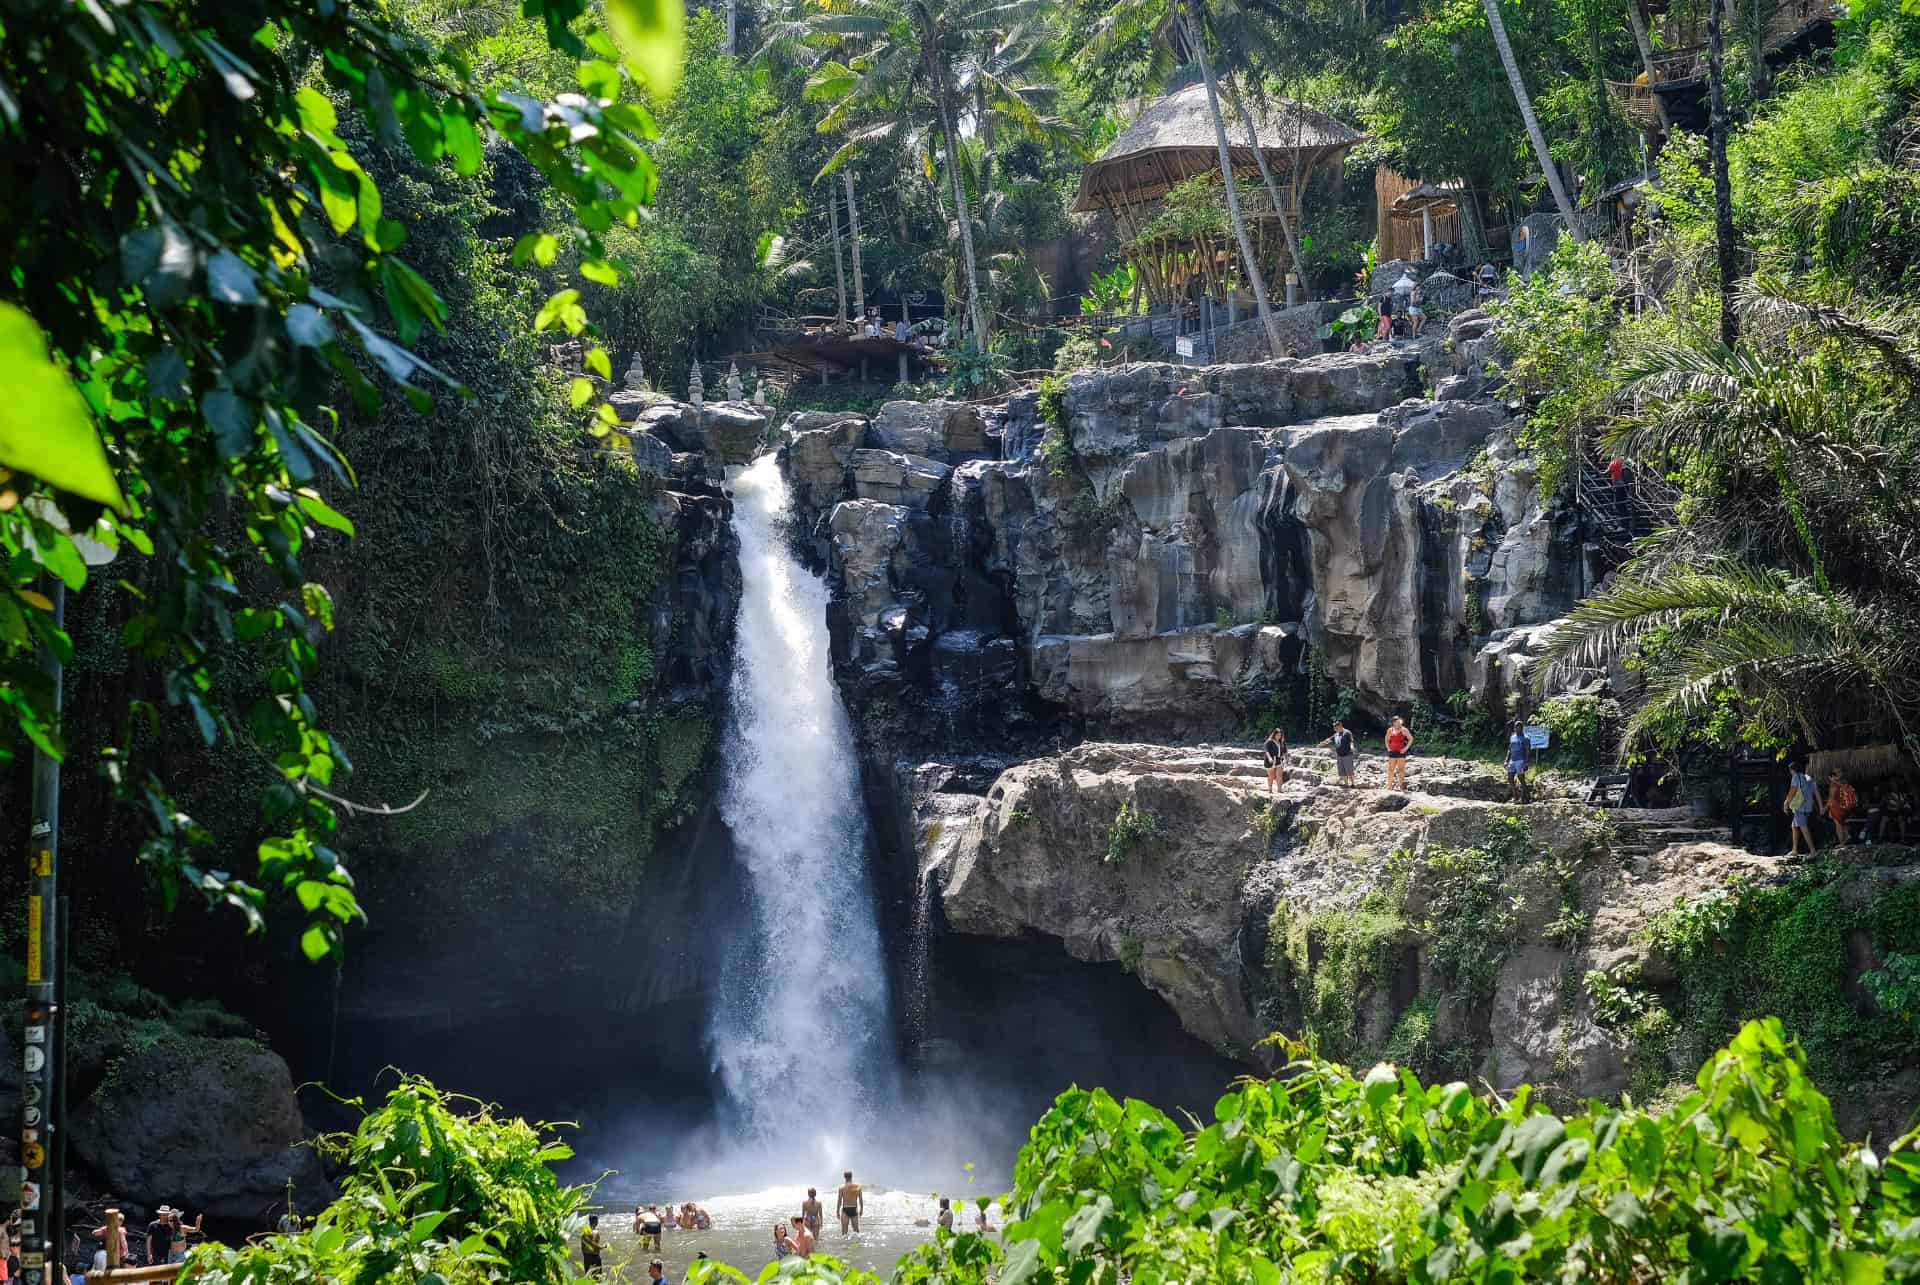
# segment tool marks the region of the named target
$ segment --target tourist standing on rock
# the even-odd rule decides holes
[[[1508,791],[1506,803],[1530,803],[1530,792],[1528,782],[1528,765],[1530,746],[1525,735],[1523,725],[1518,721],[1511,723],[1506,760]]]
[[[1376,330],[1376,340],[1391,340],[1393,336],[1393,312],[1394,302],[1392,292],[1390,291],[1383,295],[1379,308],[1379,315]]]
[[[843,1235],[859,1231],[859,1220],[864,1211],[864,1199],[862,1186],[854,1182],[852,1171],[844,1171],[844,1180],[837,1193],[837,1206]]]
[[[587,1275],[597,1279],[602,1273],[605,1242],[599,1230],[599,1218],[596,1214],[588,1216],[587,1227],[581,1232],[581,1249],[583,1268]]]
[[[1408,299],[1408,316],[1412,338],[1418,339],[1421,335],[1425,320],[1423,305],[1424,301],[1423,291],[1417,283],[1410,292]]]
[[[1263,752],[1266,769],[1267,791],[1270,796],[1274,794],[1277,788],[1284,785],[1287,751],[1284,730],[1275,727],[1264,743]]]
[[[1812,855],[1815,850],[1815,844],[1811,831],[1811,817],[1818,805],[1818,791],[1815,783],[1807,771],[1804,760],[1792,763],[1789,787],[1782,809],[1790,814],[1790,855],[1801,854],[1801,840],[1805,840],[1805,854]]]
[[[1400,716],[1393,716],[1385,738],[1387,757],[1387,789],[1406,790],[1406,758],[1414,743],[1414,738]]]
[[[1337,775],[1343,787],[1352,788],[1356,783],[1357,759],[1355,739],[1342,721],[1335,720],[1332,735],[1318,744],[1322,747],[1330,747],[1335,755]]]

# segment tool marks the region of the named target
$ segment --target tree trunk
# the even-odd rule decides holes
[[[1644,0],[1627,0],[1626,7],[1630,26],[1660,123],[1663,132],[1671,132],[1671,123],[1663,100],[1655,90],[1656,80],[1647,16],[1642,7]]]
[[[1507,34],[1496,0],[1482,0],[1492,35],[1503,64],[1537,160],[1550,187],[1563,222],[1575,241],[1585,240],[1560,173],[1552,157],[1535,113]]]
[[[725,0],[725,15],[726,37],[725,52],[729,55],[733,55],[736,51],[738,16],[738,0]]]
[[[1728,154],[1729,119],[1724,84],[1723,29],[1726,0],[1709,0],[1707,29],[1710,115],[1709,140],[1715,201],[1715,230],[1720,292],[1720,336],[1729,348],[1738,340],[1738,319],[1735,307],[1735,291],[1739,273],[1737,236],[1733,219]]]
[[[950,175],[955,203],[954,215],[959,231],[964,269],[969,323],[979,349],[984,352],[991,337],[978,285],[979,280],[972,234],[971,215],[959,162],[951,99],[945,73],[936,56],[937,36],[932,30],[924,30],[923,34],[931,86],[939,113],[944,153]]]
[[[1300,282],[1302,303],[1310,301],[1299,245],[1292,219],[1290,205],[1282,200],[1281,194],[1264,155],[1254,118],[1248,110],[1239,91],[1237,74],[1230,74],[1222,80],[1230,105],[1245,121],[1250,146],[1253,150],[1262,180],[1278,219],[1288,251],[1291,269]],[[1299,177],[1296,173],[1294,191],[1298,192]],[[1293,152],[1297,162],[1298,148]]]
[[[848,319],[846,282],[838,212],[838,198],[830,182],[827,191],[836,273],[837,319],[843,323]]]
[[[1270,355],[1277,359],[1283,355],[1283,346],[1277,322],[1273,314],[1264,278],[1259,267],[1239,204],[1231,157],[1231,151],[1219,102],[1219,88],[1201,26],[1190,5],[1192,0],[1179,0],[1206,87],[1231,225],[1238,241],[1250,286],[1254,294],[1257,310],[1268,338]]]
[[[862,320],[865,316],[864,287],[861,255],[859,223],[852,174],[847,171],[842,171],[847,203],[855,304],[855,310]]]

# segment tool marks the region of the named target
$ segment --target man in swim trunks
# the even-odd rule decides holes
[[[802,1203],[801,1214],[805,1227],[816,1239],[822,1229],[823,1219],[823,1208],[817,1197],[817,1189],[808,1187],[806,1199]]]
[[[847,1234],[850,1228],[856,1234],[859,1230],[859,1220],[864,1211],[864,1200],[862,1187],[853,1181],[852,1171],[845,1171],[843,1175],[844,1180],[837,1193],[837,1206],[843,1235]]]

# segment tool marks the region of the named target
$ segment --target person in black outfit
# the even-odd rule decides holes
[[[1263,748],[1268,792],[1271,797],[1276,791],[1276,787],[1284,785],[1287,748],[1283,730],[1275,727],[1264,743]]]
[[[146,1234],[147,1262],[152,1265],[165,1264],[169,1262],[176,1231],[171,1220],[172,1209],[164,1205],[158,1209],[156,1218],[147,1225]]]

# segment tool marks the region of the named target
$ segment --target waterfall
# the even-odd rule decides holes
[[[808,1160],[837,1160],[892,1093],[894,1069],[887,977],[866,853],[867,833],[848,718],[830,671],[826,586],[794,559],[783,536],[789,490],[773,456],[763,454],[732,481],[742,583],[721,808],[745,872],[753,922],[734,945],[734,960],[711,1024],[715,1064],[742,1133],[791,1157],[795,1148],[812,1146]]]

